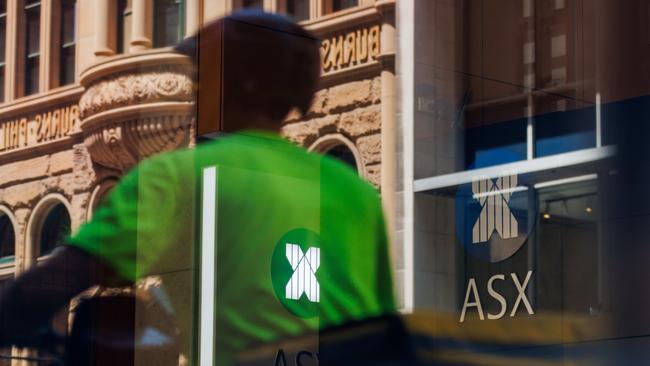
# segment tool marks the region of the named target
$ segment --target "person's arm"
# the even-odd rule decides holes
[[[179,187],[166,162],[148,161],[142,163],[124,177],[95,212],[91,221],[87,223],[47,260],[31,268],[11,283],[0,295],[0,345],[30,345],[38,334],[48,328],[53,316],[76,295],[95,284],[117,286],[133,283],[150,268],[173,242],[175,237],[176,191]],[[144,246],[138,249],[138,242]]]
[[[75,296],[93,285],[114,283],[118,277],[111,269],[96,258],[75,247],[65,246],[56,250],[54,254],[46,261],[32,268],[11,282],[0,294],[0,345],[9,345],[24,346],[37,345],[39,338],[49,329],[53,316]]]

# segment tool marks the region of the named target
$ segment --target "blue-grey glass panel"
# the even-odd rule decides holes
[[[523,160],[527,159],[526,136],[526,129],[527,121],[524,119],[517,119],[517,120],[492,124],[479,127],[470,128],[465,131],[466,141],[465,149],[466,165],[466,169],[479,168],[491,166]]]
[[[589,107],[567,111],[550,113],[535,117],[535,152],[537,157],[541,157],[589,148],[596,147],[596,112],[595,107]]]

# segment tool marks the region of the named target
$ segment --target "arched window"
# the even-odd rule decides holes
[[[38,256],[42,256],[50,254],[55,248],[61,245],[70,234],[71,230],[71,220],[66,206],[62,203],[58,203],[50,209],[44,218],[39,237],[39,249]]]
[[[355,155],[345,144],[338,144],[325,151],[325,154],[332,157],[344,162],[350,166],[354,169],[358,171],[358,168]]]
[[[15,234],[12,222],[8,215],[0,213],[0,263],[4,263],[9,262],[14,260],[15,250]]]
[[[110,192],[117,183],[119,178],[112,177],[106,179],[96,186],[91,195],[88,207],[87,216],[87,220],[91,220],[94,213],[108,196],[109,196]]]
[[[309,151],[316,151],[342,161],[358,172],[361,177],[365,176],[365,171],[358,151],[354,143],[345,136],[341,134],[327,134],[318,139],[309,147]]]

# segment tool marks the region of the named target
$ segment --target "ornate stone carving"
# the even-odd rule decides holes
[[[113,122],[86,134],[84,141],[86,146],[94,161],[102,165],[125,171],[136,165],[140,160],[161,152],[170,151],[189,144],[189,132],[193,117],[185,115],[167,115],[142,118],[119,122]]]
[[[81,83],[86,89],[79,102],[81,121],[81,130],[84,136],[84,142],[94,162],[107,167],[125,171],[136,165],[139,161],[154,154],[189,145],[191,126],[193,122],[193,92],[192,69],[185,58],[173,53],[156,51],[137,55],[117,58],[88,71],[82,77]]]
[[[183,65],[178,66],[170,65],[164,65],[142,70],[137,68],[126,73],[114,75],[100,79],[88,86],[79,102],[81,119],[86,118],[103,111],[126,106],[159,101],[193,101],[193,83],[187,66]]]

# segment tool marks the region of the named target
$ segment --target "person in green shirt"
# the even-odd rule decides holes
[[[180,327],[183,346],[201,354],[201,333],[206,321],[213,322],[213,355],[218,364],[230,364],[238,354],[258,345],[308,334],[353,321],[390,314],[395,311],[388,246],[378,192],[341,161],[306,151],[277,135],[284,118],[294,107],[305,113],[318,86],[320,67],[319,41],[287,17],[243,10],[209,25],[176,48],[198,63],[199,122],[220,126],[218,136],[190,148],[157,155],[140,163],[121,180],[86,224],[43,265],[29,270],[15,281],[0,298],[1,343],[26,343],[32,332],[47,321],[56,310],[81,291],[95,284],[131,283],[148,276],[161,277]],[[221,50],[222,73],[209,71],[215,49]],[[207,293],[212,299],[213,315],[199,312]],[[222,86],[220,99],[204,104],[213,94],[215,84]],[[55,274],[68,282],[44,286]],[[210,269],[211,288],[201,270]],[[221,105],[221,121],[214,113],[214,105]]]

